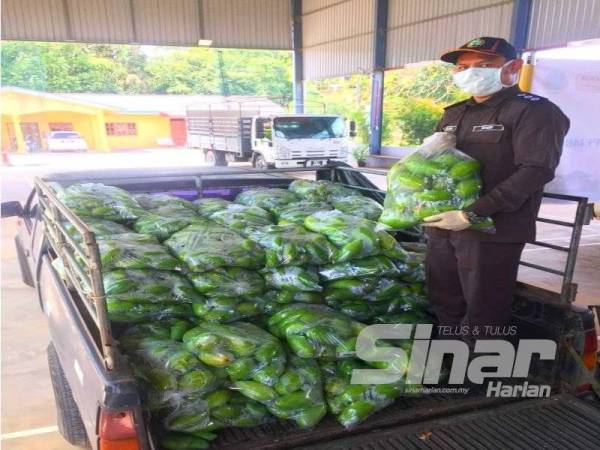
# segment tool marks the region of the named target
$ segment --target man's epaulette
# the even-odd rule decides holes
[[[544,97],[533,94],[526,92],[521,92],[517,94],[516,94],[515,98],[521,100],[531,103],[540,104],[548,102],[548,99]]]

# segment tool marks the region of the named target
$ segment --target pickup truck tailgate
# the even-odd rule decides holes
[[[304,449],[339,450],[355,449],[360,450],[417,449],[496,449],[500,450],[517,449],[570,449],[574,450],[600,448],[600,407],[598,402],[591,404],[568,394],[562,394],[547,398],[522,401],[494,408],[432,420],[415,424],[376,430],[310,446],[300,447]]]

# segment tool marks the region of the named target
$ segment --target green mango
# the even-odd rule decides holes
[[[299,410],[307,408],[312,405],[312,401],[305,392],[302,391],[292,392],[292,393],[283,395],[275,400],[274,406],[283,410]]]
[[[180,379],[178,383],[179,388],[183,390],[197,390],[202,389],[211,384],[215,382],[215,376],[210,372],[206,370],[195,370],[184,374]]]
[[[274,386],[274,388],[279,395],[288,394],[299,390],[304,382],[303,378],[300,374],[296,372],[292,372],[288,371],[282,375]]]
[[[207,353],[203,352],[198,355],[198,357],[201,361],[210,366],[219,367],[224,367],[230,364],[236,360],[235,356],[232,354],[224,352],[218,353]]]
[[[449,176],[456,180],[462,180],[470,178],[476,175],[481,169],[481,165],[478,161],[470,159],[470,160],[461,161],[454,165],[449,171]]]
[[[375,411],[375,405],[368,401],[364,400],[360,400],[353,403],[345,407],[339,414],[338,419],[342,425],[346,427],[350,427],[364,420],[369,416]]]
[[[426,187],[426,180],[419,176],[406,171],[398,174],[394,179],[394,183],[400,188],[404,190],[411,191],[423,191]]]
[[[258,382],[252,381],[239,381],[234,384],[235,388],[239,390],[242,394],[251,399],[261,402],[265,402],[275,400],[277,396],[276,392],[270,387]]]
[[[221,420],[231,419],[240,416],[242,411],[240,407],[236,406],[237,405],[226,404],[215,409],[211,411],[211,415]]]
[[[405,167],[411,172],[416,175],[423,176],[433,176],[441,174],[444,170],[443,166],[438,163],[432,159],[427,159],[415,158],[411,156],[407,158],[404,162]]]
[[[309,428],[314,426],[320,422],[322,418],[326,415],[327,409],[324,403],[323,403],[305,409],[298,414],[295,415],[293,419],[299,428]]]
[[[217,408],[227,403],[231,399],[233,392],[229,390],[225,389],[221,389],[211,393],[206,396],[206,400],[207,406],[211,409]]]
[[[458,183],[456,187],[456,193],[462,198],[466,198],[475,197],[479,194],[481,187],[481,183],[479,178],[468,178],[470,179],[463,180]]]
[[[364,398],[366,393],[369,391],[369,385],[352,384],[348,386],[342,395],[342,400],[347,403],[352,403]]]
[[[444,190],[436,189],[426,190],[415,194],[415,198],[421,201],[446,201],[452,199],[452,193],[448,191]]]
[[[185,332],[189,330],[192,326],[192,324],[186,320],[176,320],[171,326],[169,331],[171,339],[177,341],[181,341]]]
[[[289,345],[295,353],[299,356],[303,358],[314,358],[316,355],[316,350],[309,340],[302,336],[298,335],[293,335],[286,338]]]
[[[449,169],[456,164],[462,160],[459,157],[453,154],[448,152],[435,157],[433,159],[438,165],[445,169]]]

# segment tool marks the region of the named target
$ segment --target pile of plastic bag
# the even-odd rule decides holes
[[[206,448],[221,428],[256,426],[273,419],[290,420],[303,429],[318,424],[329,410],[343,426],[351,427],[392,402],[402,392],[398,385],[353,385],[349,382],[352,368],[386,367],[356,360],[356,339],[368,324],[429,322],[424,286],[424,254],[418,249],[405,247],[376,222],[383,209],[378,203],[349,188],[327,181],[295,180],[287,189],[248,189],[237,196],[234,202],[217,198],[202,198],[192,202],[165,194],[143,194],[135,196],[97,186],[83,191],[104,192],[107,210],[81,216],[96,235],[102,261],[109,316],[112,321],[130,324],[119,343],[144,389],[146,403],[160,424],[159,441],[163,448]],[[128,217],[119,204],[137,205]]]

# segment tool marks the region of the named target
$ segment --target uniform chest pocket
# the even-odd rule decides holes
[[[488,144],[499,143],[508,135],[508,131],[503,124],[486,124],[482,125],[476,125],[471,127],[466,134],[465,141],[471,143],[486,143]]]

